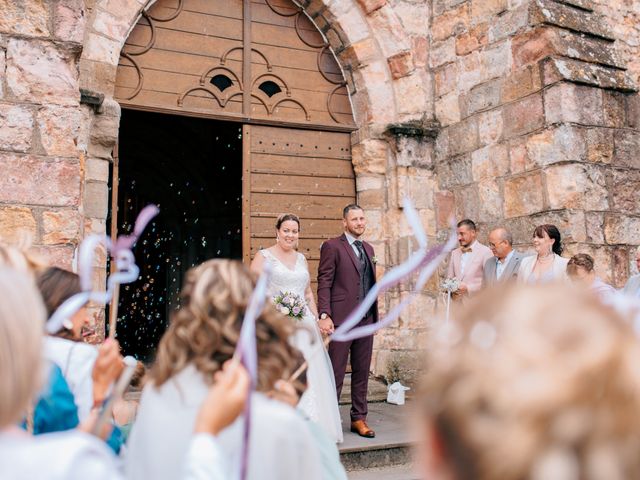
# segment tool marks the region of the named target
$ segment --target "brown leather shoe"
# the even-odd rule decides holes
[[[357,420],[351,422],[351,432],[356,433],[361,436],[367,438],[375,438],[375,433],[367,424],[365,420]]]

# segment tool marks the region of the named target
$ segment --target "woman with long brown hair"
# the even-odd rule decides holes
[[[193,427],[197,411],[215,375],[234,353],[246,307],[254,287],[250,272],[238,261],[217,259],[208,261],[188,271],[181,295],[181,308],[174,314],[168,329],[160,343],[155,364],[143,392],[136,422],[133,427],[128,445],[126,472],[129,479],[175,480],[179,478],[181,465],[186,454],[187,440]],[[319,478],[321,469],[319,456],[314,446],[314,441],[303,420],[291,407],[266,395],[279,379],[288,378],[295,368],[297,352],[287,341],[294,330],[293,324],[267,303],[256,322],[258,365],[257,393],[252,396],[251,434],[249,444],[248,480],[307,480]],[[231,468],[226,478],[236,478],[233,468],[239,466],[243,424],[238,420],[219,435],[219,443]]]

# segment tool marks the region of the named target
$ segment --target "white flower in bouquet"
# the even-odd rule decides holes
[[[279,292],[273,299],[276,309],[284,315],[289,316],[298,320],[302,319],[304,315],[306,307],[306,301],[298,295],[290,292]]]
[[[454,277],[455,278],[448,278],[443,281],[441,285],[441,289],[446,292],[451,293],[452,293],[456,292],[459,288],[460,283],[458,279]]]

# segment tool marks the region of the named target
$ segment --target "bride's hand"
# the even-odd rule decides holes
[[[329,316],[325,318],[318,321],[318,325],[320,330],[324,335],[328,335],[333,333],[334,331],[334,325],[332,320]]]

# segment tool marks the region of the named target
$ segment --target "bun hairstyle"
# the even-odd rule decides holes
[[[299,217],[294,214],[288,213],[284,214],[282,214],[278,217],[275,226],[277,231],[278,230],[279,230],[284,222],[289,221],[293,221],[297,223],[298,225],[298,229],[300,229],[300,222]]]
[[[555,225],[549,224],[544,224],[537,227],[534,231],[533,236],[539,238],[544,238],[544,233],[546,233],[551,239],[555,240],[552,248],[552,252],[560,256],[562,253],[564,248],[561,242],[561,235],[558,229]]]

